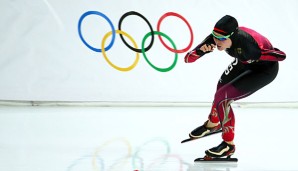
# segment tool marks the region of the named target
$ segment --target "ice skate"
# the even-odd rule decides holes
[[[221,125],[219,124],[216,126],[211,128],[207,127],[207,125],[208,121],[206,121],[203,125],[198,127],[191,132],[190,134],[189,132],[189,138],[182,141],[181,143],[182,143],[198,139],[204,137],[218,133],[222,132]]]
[[[208,134],[212,134],[210,133],[221,131],[221,126],[219,123],[217,126],[209,128],[208,126],[207,128],[207,125],[208,121],[206,121],[203,125],[198,127],[192,131],[189,135],[190,138],[200,138],[207,135]]]
[[[235,145],[228,144],[224,140],[221,144],[216,147],[214,147],[210,149],[205,151],[206,155],[204,158],[199,158],[194,161],[197,162],[212,161],[219,162],[236,162],[239,160],[236,158],[231,158],[231,155],[233,155],[235,151]]]

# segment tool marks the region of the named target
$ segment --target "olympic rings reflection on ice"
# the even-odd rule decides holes
[[[77,168],[78,166],[78,165],[82,164],[83,161],[87,160],[89,164],[89,160],[94,157],[91,155],[87,155],[75,160],[67,169],[67,171],[74,171],[76,166]],[[95,159],[97,163],[99,163],[101,167],[100,166],[100,170],[104,170],[104,160],[102,158],[98,157]]]
[[[165,156],[169,154],[170,152],[170,146],[168,142],[168,141],[165,140],[160,138],[155,138],[153,139],[152,139],[146,142],[139,147],[138,147],[136,151],[132,157],[132,164],[133,168],[137,168],[141,170],[145,169],[144,168],[144,161],[143,159],[140,155],[140,154],[144,147],[145,147],[149,144],[156,142],[161,143],[163,146],[164,144],[165,149],[164,154],[166,154],[161,156]],[[165,158],[167,157],[163,158],[163,159],[167,159]],[[140,164],[137,164],[138,163]]]
[[[100,171],[125,170],[139,170],[139,171],[150,170],[155,167],[168,167],[169,160],[175,160],[175,165],[170,164],[171,169],[177,170],[181,171],[189,168],[192,164],[186,162],[178,155],[171,153],[171,147],[169,143],[166,139],[158,137],[147,140],[135,149],[133,149],[131,143],[125,138],[114,138],[106,141],[99,146],[92,155],[85,155],[75,160],[68,166],[66,171],[88,170],[93,171]],[[177,166],[177,168],[173,168],[173,166]]]
[[[116,166],[121,167],[121,165],[126,165],[124,164],[128,163],[128,159],[130,158],[132,152],[132,148],[130,143],[127,139],[123,138],[114,138],[116,139],[112,139],[108,141],[107,141],[101,145],[101,146],[97,148],[93,156],[92,165],[93,163],[93,169],[94,171],[98,171],[99,167],[97,166],[98,162],[97,160],[99,155],[103,150],[104,149],[108,146],[114,143],[120,142],[124,144],[127,148],[127,154],[115,163],[112,168]]]
[[[191,27],[187,20],[184,17],[177,13],[172,12],[168,12],[161,16],[157,24],[157,31],[154,31],[149,21],[141,14],[137,12],[133,11],[128,12],[122,15],[119,21],[118,26],[118,30],[115,30],[114,26],[109,18],[104,14],[100,12],[96,11],[88,11],[83,14],[79,19],[78,28],[79,36],[83,43],[90,49],[96,52],[102,52],[105,59],[109,65],[116,69],[120,71],[129,71],[133,69],[137,64],[139,60],[138,53],[142,53],[147,63],[153,68],[158,71],[163,72],[167,72],[173,69],[177,62],[177,53],[184,53],[190,49],[193,42],[193,32]],[[90,15],[97,15],[105,19],[109,24],[112,30],[105,35],[102,40],[101,49],[94,47],[87,43],[82,34],[81,28],[83,20]],[[171,16],[180,18],[187,26],[190,32],[190,38],[191,36],[190,42],[187,47],[177,50],[175,44],[171,38],[164,33],[160,31],[160,26],[162,22],[165,18]],[[107,56],[106,53],[113,45],[115,41],[116,33],[119,34],[121,39],[126,46],[130,49],[137,53],[136,59],[131,66],[127,67],[121,67],[117,66],[110,61]],[[147,51],[152,47],[154,40],[154,35],[157,34],[162,44],[170,51],[175,53],[175,58],[173,64],[169,67],[165,68],[161,68],[154,65],[149,61],[145,53]],[[134,15],[138,16],[144,20],[148,25],[151,31],[145,35],[142,41],[141,49],[139,49],[133,38],[127,33],[121,30],[121,26],[124,19],[130,15]],[[109,35],[113,35],[111,41],[107,47],[104,47],[106,39]],[[161,37],[164,37],[169,40],[173,47],[171,48],[165,44]],[[151,42],[145,49],[144,42],[151,35]],[[129,39],[133,43],[134,47],[131,47],[124,39],[123,35]]]

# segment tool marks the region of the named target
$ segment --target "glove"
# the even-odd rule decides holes
[[[190,63],[194,62],[201,57],[197,54],[196,50],[191,50],[193,51],[188,52],[185,57],[184,59],[185,63]]]

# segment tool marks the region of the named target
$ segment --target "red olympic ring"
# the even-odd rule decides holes
[[[165,13],[159,20],[157,26],[157,31],[160,32],[160,27],[161,23],[166,17],[170,16],[174,16],[179,18],[183,21],[185,22],[185,23],[188,27],[191,35],[191,39],[189,44],[186,48],[178,50],[176,50],[166,45],[164,41],[163,41],[161,36],[159,34],[158,36],[161,42],[166,48],[172,52],[177,53],[183,53],[189,50],[190,49],[193,42],[194,36],[193,37],[193,32],[191,27],[187,20],[182,16],[180,14],[172,12],[167,12],[169,13]]]

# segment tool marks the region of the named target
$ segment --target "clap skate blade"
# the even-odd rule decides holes
[[[231,158],[231,156],[227,156],[226,158],[214,158],[206,155],[204,158],[198,158],[193,161],[197,162],[201,162],[216,163],[221,163],[234,162],[238,162],[238,159],[236,158]]]

